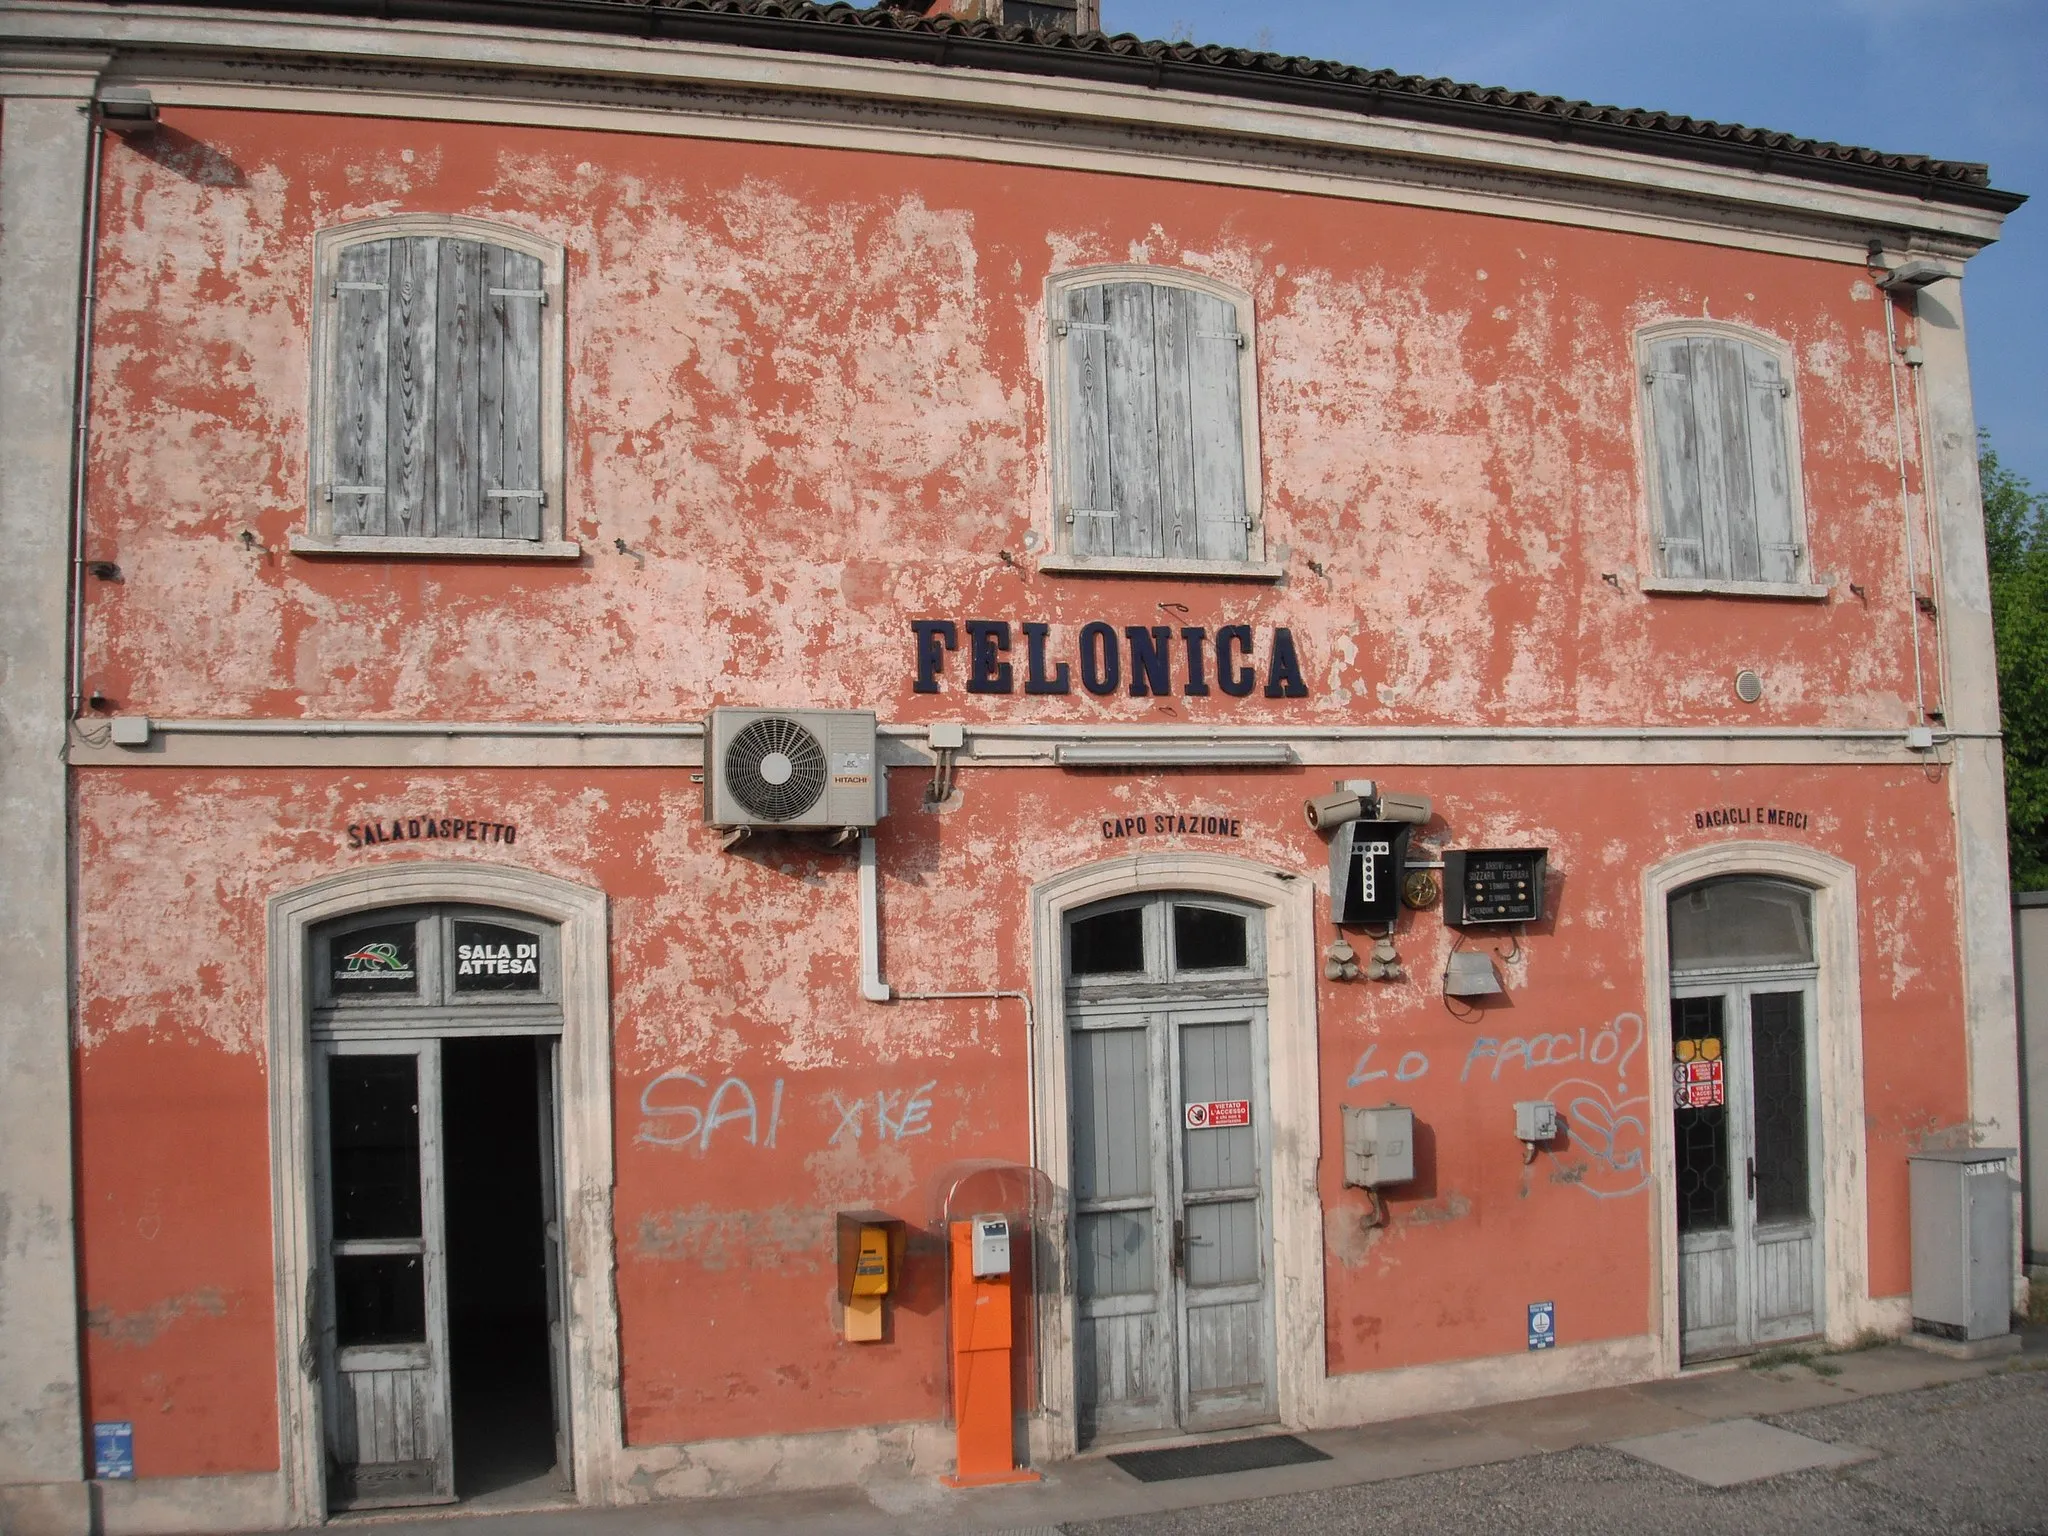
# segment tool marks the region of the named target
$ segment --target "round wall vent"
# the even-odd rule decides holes
[[[1764,686],[1762,678],[1756,671],[1745,668],[1735,673],[1734,686],[1736,695],[1742,702],[1753,704],[1761,698]]]
[[[786,822],[798,818],[816,804],[826,786],[825,754],[816,736],[793,720],[771,716],[752,721],[735,734],[725,753],[724,774],[729,791],[748,812],[768,822]]]

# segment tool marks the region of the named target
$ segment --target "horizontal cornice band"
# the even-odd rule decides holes
[[[1951,742],[1981,738],[1971,733],[1941,733],[1932,752],[1908,749],[1905,730],[1687,727],[1206,727],[1093,724],[968,724],[957,764],[969,768],[1055,768],[1062,747],[1165,743],[1194,758],[1203,743],[1216,744],[1219,757],[1241,756],[1255,743],[1286,748],[1303,766],[1628,766],[1856,764],[1916,765],[1947,761]],[[703,727],[699,722],[648,723],[153,720],[145,746],[114,746],[102,724],[82,722],[74,728],[70,762],[80,768],[702,768]],[[882,757],[887,766],[921,770],[933,764],[923,723],[882,726]],[[1273,765],[1188,763],[1203,772],[1275,772]],[[1080,771],[1130,774],[1158,771],[1148,768]]]

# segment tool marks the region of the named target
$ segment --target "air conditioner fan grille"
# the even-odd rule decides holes
[[[724,773],[728,790],[746,811],[766,822],[788,822],[801,816],[818,802],[826,786],[825,750],[813,734],[792,720],[771,716],[751,721],[735,734],[725,752]]]

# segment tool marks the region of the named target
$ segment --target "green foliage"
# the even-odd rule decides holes
[[[2005,754],[2011,876],[2014,890],[2048,890],[2048,494],[2034,492],[2028,481],[2003,467],[1987,441],[1979,443],[1987,552],[1990,570]]]

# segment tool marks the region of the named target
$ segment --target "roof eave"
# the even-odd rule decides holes
[[[664,5],[643,0],[205,0],[223,8],[279,14],[548,28],[622,37],[699,42],[837,57],[1028,75],[1163,90],[1513,135],[1847,187],[2007,215],[2026,203],[2026,196],[1931,173],[1778,149],[1736,138],[1580,118],[1518,105],[1263,70],[1076,44],[1072,38],[1044,42],[1021,30],[935,20],[879,20],[874,24],[824,24],[806,17]]]

